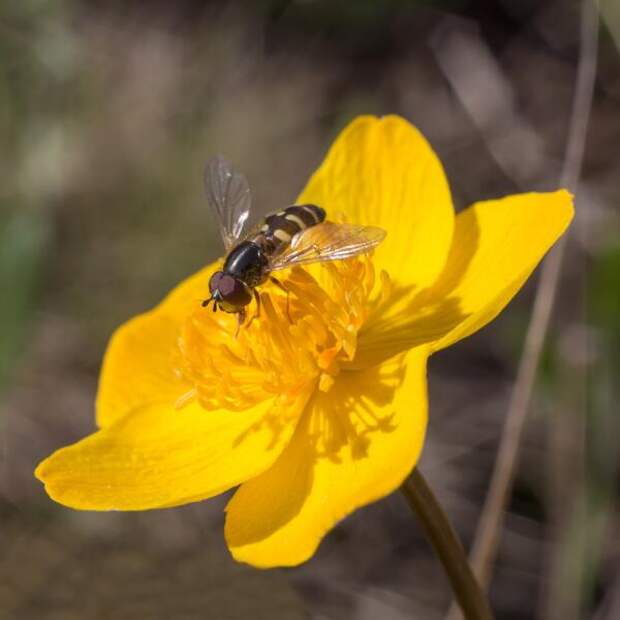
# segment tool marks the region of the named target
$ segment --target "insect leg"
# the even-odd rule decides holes
[[[237,327],[234,338],[237,339],[238,335],[239,335],[240,329],[244,322],[246,317],[246,313],[244,309],[241,309],[237,314],[237,321],[238,319]]]
[[[288,319],[291,324],[293,323],[290,313],[290,290],[283,285],[280,281],[273,276],[269,276],[270,281],[276,285],[281,290],[286,293],[286,312]]]
[[[249,328],[253,321],[258,318],[260,317],[260,296],[257,290],[255,288],[253,291],[254,297],[256,301],[256,312],[249,321],[247,325],[248,329]]]

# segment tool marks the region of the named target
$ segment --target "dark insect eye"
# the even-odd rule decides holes
[[[224,275],[222,271],[216,271],[211,277],[209,283],[209,290],[212,296],[218,290],[220,282],[223,276]]]
[[[223,300],[228,303],[235,306],[244,306],[250,303],[252,296],[246,285],[241,281],[229,275],[222,275],[218,282],[218,290]]]

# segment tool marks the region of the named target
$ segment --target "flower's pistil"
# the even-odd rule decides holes
[[[330,389],[343,364],[352,361],[356,352],[358,331],[382,296],[375,288],[375,274],[371,257],[362,257],[312,267],[317,279],[306,270],[296,266],[281,280],[289,296],[274,285],[266,284],[260,287],[261,308],[259,317],[252,320],[249,326],[242,326],[236,338],[236,316],[220,312],[214,313],[199,307],[186,319],[180,338],[180,355],[179,371],[195,388],[177,402],[179,406],[196,397],[205,409],[221,408],[243,410],[273,396],[278,396],[283,404],[295,398],[314,380],[322,392]],[[378,289],[390,285],[387,275],[382,273]],[[249,320],[257,312],[254,302],[248,309]]]

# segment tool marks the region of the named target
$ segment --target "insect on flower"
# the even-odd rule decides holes
[[[209,199],[218,216],[228,256],[209,265],[181,282],[154,308],[128,321],[114,333],[104,358],[96,402],[97,432],[57,451],[40,463],[35,472],[51,499],[80,510],[144,510],[169,508],[208,499],[236,487],[226,508],[225,539],[234,558],[258,567],[294,566],[311,558],[325,534],[348,514],[395,491],[418,462],[424,443],[428,409],[426,359],[484,327],[508,304],[555,241],[565,232],[573,215],[572,198],[566,190],[522,194],[478,202],[456,214],[442,165],[425,138],[403,118],[362,116],[343,130],[293,206],[271,215],[249,234],[244,232],[251,211],[247,182],[222,159],[212,160],[207,169]],[[245,325],[236,338],[232,332],[258,289],[263,321]],[[225,312],[212,313],[199,306],[210,280],[212,302]],[[344,225],[323,221],[310,226],[310,216],[323,220],[324,208],[330,217],[342,212]],[[275,272],[287,291],[276,290],[268,280]]]
[[[256,313],[249,323],[260,315],[260,297],[255,288],[268,279],[287,293],[287,314],[288,310],[288,290],[271,273],[296,265],[345,259],[369,252],[385,238],[386,232],[379,227],[337,223],[325,221],[326,213],[322,207],[312,204],[293,205],[268,215],[255,227],[244,234],[251,208],[251,193],[245,176],[239,172],[222,156],[216,156],[207,163],[205,171],[205,187],[209,203],[217,218],[227,255],[222,270],[215,272],[209,281],[210,297],[201,303],[205,308],[213,301],[213,309],[238,314],[238,330],[246,319],[246,308],[255,297]]]

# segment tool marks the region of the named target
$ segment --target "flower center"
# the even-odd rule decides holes
[[[285,401],[291,401],[314,380],[324,393],[330,389],[343,364],[353,361],[356,352],[358,331],[382,297],[374,289],[388,289],[388,274],[382,273],[379,287],[375,286],[375,273],[371,258],[366,256],[312,267],[317,279],[308,271],[299,267],[292,268],[281,280],[287,294],[271,283],[260,286],[260,315],[252,320],[256,313],[256,303],[248,307],[248,319],[235,338],[237,319],[235,315],[220,312],[216,313],[197,307],[184,323],[179,342],[181,356],[179,367],[181,374],[195,387],[179,401],[179,405],[195,396],[206,409],[223,408],[242,411],[270,397],[278,396]]]

